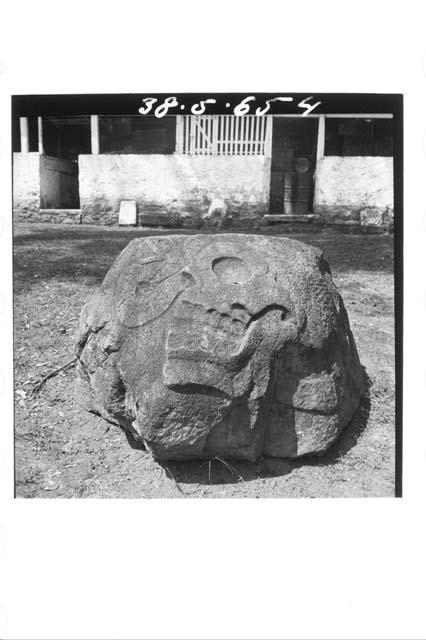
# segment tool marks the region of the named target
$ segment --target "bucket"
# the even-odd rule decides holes
[[[309,211],[310,202],[312,193],[312,173],[309,171],[297,174],[297,185],[295,191],[295,204],[294,206],[296,214],[307,214]]]
[[[295,213],[301,215],[309,213],[309,208],[311,196],[311,187],[298,187],[296,193],[295,206],[294,204]]]

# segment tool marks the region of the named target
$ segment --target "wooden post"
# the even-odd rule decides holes
[[[100,153],[99,142],[99,119],[98,115],[90,115],[91,131],[91,152],[96,155]]]
[[[212,126],[213,124],[212,133],[212,148],[213,146],[212,153],[214,155],[218,155],[219,153],[218,143],[219,121],[219,116],[215,115],[213,117],[213,121]]]
[[[195,149],[195,132],[196,122],[197,116],[191,116],[189,117],[190,129],[190,151],[189,151],[191,155],[194,155]]]
[[[273,121],[272,116],[264,116],[266,119],[265,144],[264,142],[264,155],[271,158],[272,150],[272,135]]]
[[[178,115],[176,118],[176,138],[175,153],[183,154],[184,138],[183,140],[184,131],[184,127],[183,120],[184,116]]]
[[[316,156],[317,163],[322,159],[324,155],[325,143],[325,115],[320,115],[318,122],[318,127],[317,150],[317,158]]]
[[[235,138],[235,134],[236,116],[229,116],[229,125],[230,123],[229,132],[229,140],[228,155],[234,155],[236,152]]]
[[[38,150],[40,154],[44,154],[43,141],[43,134],[42,117],[39,116],[37,119],[38,125]]]
[[[20,117],[20,126],[21,148],[21,153],[28,153],[29,151],[29,145],[28,122],[28,118],[26,117]]]

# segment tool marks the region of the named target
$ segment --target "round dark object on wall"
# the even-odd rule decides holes
[[[310,161],[307,157],[298,157],[295,162],[295,169],[297,173],[305,173],[309,170],[311,166],[311,162]]]

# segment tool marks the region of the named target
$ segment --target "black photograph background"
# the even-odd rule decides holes
[[[107,195],[97,192],[93,197],[84,193],[87,180],[81,172],[93,171],[78,158],[96,161],[97,157],[110,156],[112,163],[116,157],[130,160],[136,156],[151,164],[156,158],[183,152],[189,159],[193,154],[208,155],[212,163],[220,155],[247,157],[262,153],[271,155],[271,169],[267,169],[269,203],[260,215],[271,224],[281,220],[287,223],[278,233],[294,232],[288,224],[290,219],[296,224],[294,238],[313,243],[324,250],[327,258],[332,247],[341,246],[336,256],[338,273],[353,260],[347,253],[354,252],[360,260],[355,269],[376,269],[374,258],[381,270],[382,266],[377,260],[392,260],[395,279],[394,283],[395,315],[395,350],[392,356],[392,343],[386,359],[394,357],[395,391],[395,415],[390,437],[393,441],[388,455],[394,458],[394,496],[402,496],[402,398],[401,391],[402,369],[402,249],[403,233],[402,198],[402,115],[403,101],[401,95],[292,93],[286,91],[281,93],[213,94],[171,94],[12,95],[12,148],[16,162],[23,162],[26,158],[32,162],[41,154],[42,162],[41,170],[48,178],[40,180],[40,201],[34,204],[34,191],[28,191],[26,168],[14,167],[14,210],[17,235],[15,239],[15,276],[20,278],[20,252],[31,246],[31,225],[25,227],[24,236],[19,230],[19,223],[50,223],[50,227],[36,231],[34,249],[40,249],[39,240],[49,243],[50,236],[58,251],[62,251],[68,230],[70,239],[83,249],[92,238],[94,262],[83,262],[88,276],[95,282],[101,280],[111,262],[106,262],[102,254],[110,239],[112,243],[107,251],[117,255],[131,236],[118,226],[117,199],[110,203]],[[386,238],[373,234],[365,234],[371,222],[367,217],[365,227],[344,227],[347,205],[337,207],[318,204],[319,164],[323,159],[350,159],[354,156],[360,166],[371,159],[393,157],[393,205],[391,226],[379,226],[387,221],[380,219],[377,231],[393,231]],[[60,371],[60,381],[68,388],[74,375],[72,357],[70,369],[66,355],[72,356],[72,332],[65,315],[62,323],[52,331],[52,353],[57,353],[58,344],[65,350],[62,361],[51,362],[32,374],[17,375],[18,393],[17,416],[21,409],[28,410],[31,388],[38,390]],[[21,456],[15,452],[15,476],[18,488],[22,484],[27,489],[17,489],[17,495],[36,496],[39,490],[51,492],[49,496],[64,495],[91,496],[82,482],[83,466],[73,481],[70,477],[66,482],[65,494],[61,482],[57,482],[62,461],[57,470],[43,469],[39,482],[29,483]],[[142,234],[152,235],[157,227],[169,233],[182,230],[183,223],[185,233],[207,231],[202,226],[204,214],[200,217],[198,212],[184,221],[179,212],[167,217],[167,203],[163,210],[154,202],[153,211],[143,203],[138,203],[139,208],[148,212],[139,214],[138,222],[143,228]],[[203,496],[210,497],[203,486],[207,467],[199,470],[189,463],[187,467],[178,465],[167,473],[180,492],[180,481],[199,486]],[[64,256],[65,262],[50,263],[49,258],[40,274],[28,271],[22,274],[24,280],[41,277],[44,282],[51,276],[49,269],[53,268],[56,277],[70,278],[75,268],[83,275],[80,260],[75,264]],[[297,155],[291,162],[311,163],[311,185],[308,196],[304,185],[295,187],[286,177],[295,175],[287,167],[290,152]],[[331,466],[352,447],[347,438],[356,441],[366,428],[362,418],[350,436],[342,441],[342,449],[333,449],[327,460]],[[288,473],[293,466],[265,466],[247,468],[247,477],[254,479],[266,474],[272,479]],[[213,465],[213,474],[217,474],[216,485],[224,484],[219,496],[232,497],[227,485],[232,486],[232,471],[216,461]],[[250,233],[253,229],[252,221],[237,212],[227,222],[225,230]],[[211,147],[207,148],[201,135],[196,138],[189,124],[191,119],[204,116]],[[351,304],[367,305],[366,315],[380,313],[385,302],[374,302],[374,296],[363,300],[362,295]],[[128,492],[128,488],[113,490],[106,488],[93,495],[128,495],[136,497],[141,490],[134,487]],[[361,211],[372,211],[373,225],[377,224],[376,207],[365,208],[361,203],[353,207],[359,224]],[[305,224],[312,219],[316,224],[323,219],[332,223],[321,227],[322,233],[310,234],[312,227]],[[266,119],[262,116],[270,116],[270,144],[268,149],[257,142],[268,137]],[[22,316],[17,285],[15,301],[15,319]],[[59,413],[61,422],[66,424],[70,408],[66,404]],[[15,356],[19,357],[22,350],[27,353],[24,342],[15,345]],[[96,254],[100,247],[103,270],[96,267]],[[356,485],[346,490],[346,495],[358,496]],[[98,173],[92,186],[96,191],[102,169],[95,169]],[[354,244],[357,230],[360,235],[357,243],[365,248],[365,254]],[[292,490],[302,497],[305,491],[297,485]],[[230,124],[229,116],[235,116],[234,123],[245,121],[247,125]],[[132,475],[132,470],[123,468],[118,475]],[[372,482],[371,495],[381,495]],[[242,478],[245,474],[235,469],[234,478]],[[216,118],[217,131],[207,127]],[[62,434],[64,451],[71,448]],[[271,490],[263,495],[270,497],[281,493]],[[330,237],[326,232],[349,231]],[[97,439],[94,446],[102,452],[102,444]],[[212,477],[211,461],[208,468],[209,485]],[[324,495],[321,489],[312,489],[315,495]],[[329,208],[333,212],[334,218],[326,218]],[[79,314],[78,304],[72,310],[72,314]],[[19,333],[19,325],[15,325],[15,340]],[[102,230],[104,226],[110,232],[107,238]],[[51,397],[50,402],[57,403],[60,397]],[[174,491],[165,491],[164,496],[174,495]],[[239,204],[240,212],[249,206]],[[366,287],[364,282],[360,287],[361,295]],[[81,454],[77,454],[77,464],[81,463]],[[55,331],[61,332],[59,344]],[[108,466],[110,479],[115,475]],[[118,463],[111,458],[112,469]],[[19,443],[19,429],[14,433]],[[365,488],[359,495],[369,495]],[[360,476],[369,470],[359,469]],[[75,223],[65,227],[62,222]],[[307,458],[307,470],[312,461]],[[137,225],[133,234],[139,234]],[[125,172],[125,165],[118,170]],[[40,327],[46,321],[42,317]],[[371,464],[375,464],[373,452]],[[24,178],[21,189],[21,174]],[[394,445],[395,454],[390,453]],[[40,401],[37,397],[36,408]]]

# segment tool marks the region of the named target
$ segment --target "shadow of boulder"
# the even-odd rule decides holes
[[[324,454],[312,454],[296,458],[282,458],[262,457],[253,463],[246,461],[218,458],[202,461],[158,461],[159,465],[171,472],[176,482],[192,484],[229,484],[238,482],[255,480],[261,478],[281,477],[289,474],[295,469],[302,467],[317,467],[332,466],[341,460],[356,444],[367,426],[371,408],[370,393],[371,381],[363,366],[364,383],[366,390],[358,408],[355,412],[350,423],[344,429],[338,438]],[[143,448],[139,444],[137,448]]]

